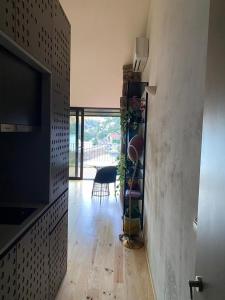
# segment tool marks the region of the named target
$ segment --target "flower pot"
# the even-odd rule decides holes
[[[140,231],[140,218],[131,218],[131,219],[125,216],[124,217],[124,233],[130,235],[128,234],[133,235],[137,235]]]

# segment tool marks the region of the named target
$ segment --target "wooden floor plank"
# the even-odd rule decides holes
[[[124,271],[124,265],[123,250],[124,250],[122,245],[120,241],[116,241],[115,246],[114,263],[114,271],[115,269],[114,276],[114,283],[123,283],[124,281],[124,274],[123,269]]]
[[[68,270],[60,289],[56,300],[153,300],[153,295],[149,276],[144,248],[139,250],[130,250],[123,247],[119,241],[118,236],[121,231],[121,210],[119,202],[116,202],[113,196],[108,199],[103,199],[101,206],[97,198],[91,199],[92,181],[75,181],[70,182],[69,195],[69,227],[68,238],[69,242],[68,247]]]

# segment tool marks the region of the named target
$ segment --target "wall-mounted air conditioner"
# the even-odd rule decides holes
[[[148,59],[149,51],[149,41],[147,38],[143,37],[139,37],[137,38],[136,39],[135,48],[133,66],[133,71],[136,72],[143,72],[144,69]]]

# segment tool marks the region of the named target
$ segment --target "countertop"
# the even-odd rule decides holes
[[[31,225],[31,224],[35,222],[50,205],[50,204],[22,203],[0,203],[0,206],[15,207],[21,207],[38,208],[27,218],[26,218],[24,222],[19,225],[10,225],[6,224],[0,225],[0,258],[4,252],[16,242],[19,238]]]

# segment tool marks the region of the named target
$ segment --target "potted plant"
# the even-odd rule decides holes
[[[139,209],[137,205],[136,205],[132,207],[131,208],[131,216],[129,213],[129,208],[126,209],[124,217],[124,233],[130,236],[138,235],[138,234],[140,231],[140,213]]]

